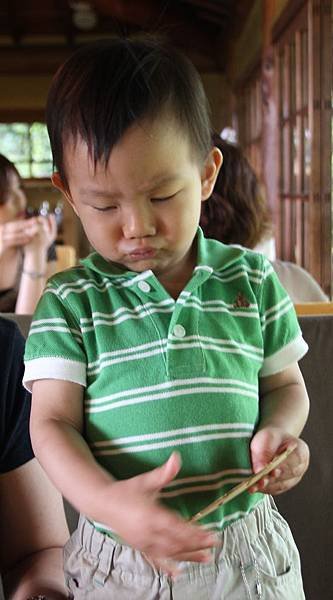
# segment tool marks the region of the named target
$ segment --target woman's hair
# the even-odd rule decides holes
[[[0,206],[5,204],[9,186],[9,180],[10,174],[15,173],[20,179],[20,176],[14,164],[10,161],[4,156],[0,154]]]
[[[267,235],[272,231],[272,223],[266,200],[257,177],[251,166],[239,147],[229,143],[215,133],[213,137],[213,145],[219,148],[223,155],[223,162],[214,187],[213,193],[207,201],[202,203],[202,208],[200,224],[206,236],[230,244],[238,244],[252,249]]]
[[[168,118],[174,119],[177,125],[188,137],[194,156],[204,160],[211,149],[211,132],[208,103],[199,74],[191,63],[181,54],[160,40],[146,36],[136,39],[123,38],[94,41],[79,48],[60,68],[53,79],[47,100],[46,117],[54,164],[64,184],[68,185],[64,160],[64,146],[70,140],[83,139],[94,162],[101,161],[106,165],[112,149],[130,127],[147,119],[154,119],[165,113]]]

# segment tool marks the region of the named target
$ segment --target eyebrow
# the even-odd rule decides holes
[[[112,192],[108,190],[96,188],[87,188],[79,189],[79,195],[84,197],[88,197],[93,195],[97,198],[106,198],[110,200],[115,200],[122,195],[117,192]],[[152,191],[164,185],[174,182],[180,178],[180,174],[173,176],[158,176],[152,179],[142,190],[143,192]]]
[[[84,188],[79,190],[78,192],[81,197],[89,197],[93,195],[98,198],[98,197],[103,198],[107,198],[111,200],[114,199],[114,200],[119,197],[119,193],[113,193],[107,190],[95,188]]]
[[[147,190],[153,189],[161,186],[175,181],[179,179],[181,175],[177,173],[176,175],[167,175],[157,176],[151,180],[151,181],[147,187]]]

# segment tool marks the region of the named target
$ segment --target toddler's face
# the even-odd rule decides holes
[[[119,263],[129,270],[139,272],[151,269],[162,282],[171,277],[188,278],[193,268],[195,258],[192,246],[199,221],[201,204],[211,193],[220,164],[221,154],[214,148],[203,166],[191,155],[188,139],[181,130],[167,119],[157,122],[144,122],[128,130],[113,149],[107,165],[97,164],[96,171],[89,156],[86,144],[80,139],[76,145],[66,146],[65,161],[70,193],[67,197],[80,219],[91,245],[107,260]],[[56,174],[53,182],[59,187],[63,187]]]

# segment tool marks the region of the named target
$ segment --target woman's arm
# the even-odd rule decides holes
[[[62,548],[69,536],[61,495],[55,489],[36,460],[33,459],[23,465],[9,472],[0,475],[0,566],[6,598],[13,600],[24,600],[32,595],[43,594],[51,600],[61,600],[67,597],[63,575],[62,558]]]
[[[33,236],[30,242],[23,247],[24,253],[23,268],[16,305],[15,312],[22,314],[32,314],[43,292],[46,281],[49,275],[47,260],[47,252],[50,245],[54,240],[56,235],[56,224],[54,215],[50,215],[46,217],[39,217],[31,219],[25,222],[31,229]]]
[[[52,260],[47,262],[46,271],[46,275],[47,279],[49,278],[57,272],[57,262],[56,260]]]

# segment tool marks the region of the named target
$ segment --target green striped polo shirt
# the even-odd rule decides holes
[[[290,299],[281,285],[270,263],[261,255],[237,246],[228,246],[205,238],[198,228],[197,239],[197,263],[190,280],[175,301],[150,270],[140,273],[131,272],[107,261],[94,252],[78,266],[57,274],[49,280],[35,313],[26,347],[24,384],[29,388],[34,380],[46,378],[73,381],[84,387],[85,437],[97,461],[117,479],[128,478],[162,464],[175,449],[181,454],[182,468],[176,479],[161,491],[161,501],[187,519],[251,474],[249,446],[259,415],[258,378],[279,372],[302,357],[307,349]],[[201,521],[209,527],[219,529],[249,513],[263,496],[245,492]],[[94,523],[98,529],[107,530],[103,524]]]

